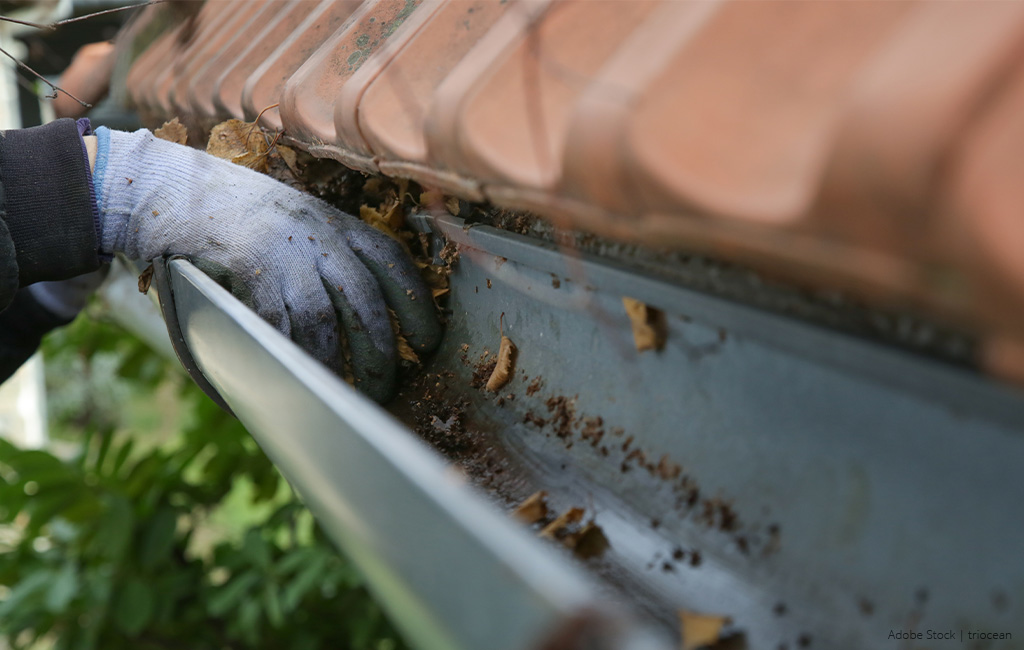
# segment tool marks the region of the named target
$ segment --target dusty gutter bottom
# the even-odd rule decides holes
[[[485,226],[466,227],[458,218],[420,216],[413,223],[459,244],[461,257],[451,277],[450,317],[443,346],[392,410],[441,451],[506,511],[537,490],[546,490],[552,517],[572,507],[584,508],[612,544],[604,555],[584,561],[611,589],[672,630],[679,610],[729,616],[749,648],[895,648],[889,630],[949,628],[1016,633],[1017,640],[982,647],[1023,647],[1024,567],[1018,552],[1024,525],[1013,516],[1024,494],[1019,472],[1024,456],[1024,399],[968,371],[659,281],[585,255],[569,260],[552,245]],[[636,353],[621,301],[626,294],[665,311],[670,334],[664,351]],[[504,313],[504,332],[519,348],[513,380],[495,395],[479,387],[481,373],[498,348],[500,314]],[[460,415],[456,435],[449,435],[453,413]]]

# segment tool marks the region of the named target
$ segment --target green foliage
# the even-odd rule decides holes
[[[275,469],[238,422],[221,411],[169,364],[154,356],[141,342],[112,325],[80,317],[73,325],[51,335],[45,344],[54,403],[50,427],[66,440],[49,451],[21,450],[0,439],[0,633],[14,649],[36,647],[117,650],[121,648],[345,648],[382,650],[403,645],[363,587],[360,577],[335,551]],[[166,419],[145,419],[159,401],[173,404]]]

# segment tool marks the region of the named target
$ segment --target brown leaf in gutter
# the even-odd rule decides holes
[[[269,146],[265,139],[263,131],[253,124],[236,119],[230,119],[213,127],[207,146],[207,153],[249,168],[265,173],[269,167],[267,157]]]
[[[664,345],[667,333],[664,315],[660,310],[652,308],[641,302],[628,297],[623,297],[622,301],[631,323],[635,345],[638,352],[642,352],[646,350],[661,350]]]
[[[584,509],[575,507],[570,509],[558,517],[544,528],[538,535],[543,538],[554,539],[570,525],[580,522],[584,514]]]
[[[502,333],[498,355],[497,362],[486,384],[485,388],[487,391],[496,392],[508,382],[513,371],[514,362],[514,358],[516,351],[516,347],[509,338]],[[499,322],[503,320],[503,312]]]
[[[722,630],[730,621],[729,617],[724,616],[701,614],[679,609],[678,613],[681,626],[682,642],[682,650],[695,650],[702,647],[713,647],[723,640]]]
[[[574,554],[581,559],[585,560],[602,555],[610,546],[609,542],[600,526],[592,521],[586,524],[579,532],[567,536],[563,541],[565,545],[573,549]]]
[[[547,495],[547,491],[538,491],[523,501],[513,512],[513,516],[527,524],[533,524],[547,517],[548,511],[546,500]]]
[[[396,342],[396,349],[400,358],[404,360],[419,364],[420,360],[418,356],[406,339],[401,333],[399,322],[397,315],[392,309],[388,308],[391,326]]]
[[[445,199],[444,204],[447,210],[450,214],[454,216],[458,216],[460,211],[460,205],[459,201],[457,197],[452,196]]]
[[[299,176],[300,172],[298,166],[298,158],[294,149],[285,145],[277,144],[275,147],[277,152],[285,163],[294,176]]]
[[[180,123],[179,119],[176,117],[171,120],[166,122],[159,128],[153,131],[153,135],[157,138],[183,145],[186,145],[187,135],[187,130],[184,125]]]
[[[152,263],[144,269],[138,278],[138,288],[140,293],[147,294],[152,282],[154,271],[154,267]]]
[[[442,192],[438,190],[428,190],[420,193],[419,200],[419,205],[431,212],[441,211],[444,205],[444,196]]]

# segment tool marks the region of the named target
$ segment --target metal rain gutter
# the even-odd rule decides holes
[[[330,373],[185,260],[170,263],[171,284],[183,336],[202,371],[308,505],[328,534],[364,573],[372,590],[412,644],[421,648],[487,648],[495,650],[538,647],[657,648],[669,646],[628,621],[621,609],[596,597],[596,588],[580,571],[481,500],[434,453],[383,410]]]

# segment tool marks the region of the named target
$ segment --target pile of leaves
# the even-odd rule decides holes
[[[44,346],[53,371],[51,430],[61,437],[51,450],[21,450],[0,439],[0,637],[12,648],[52,647],[73,649],[178,648],[221,650],[227,648],[317,648],[392,649],[404,646],[347,561],[340,557],[270,462],[237,421],[220,410],[169,363],[153,355],[140,341],[114,326],[81,316],[73,325],[50,335]],[[135,410],[151,413],[156,402],[176,402],[179,429],[169,431],[160,418],[141,428],[127,416],[134,401],[145,405]],[[214,523],[239,510],[248,518],[232,531]],[[119,396],[113,404],[103,397],[110,392]]]

